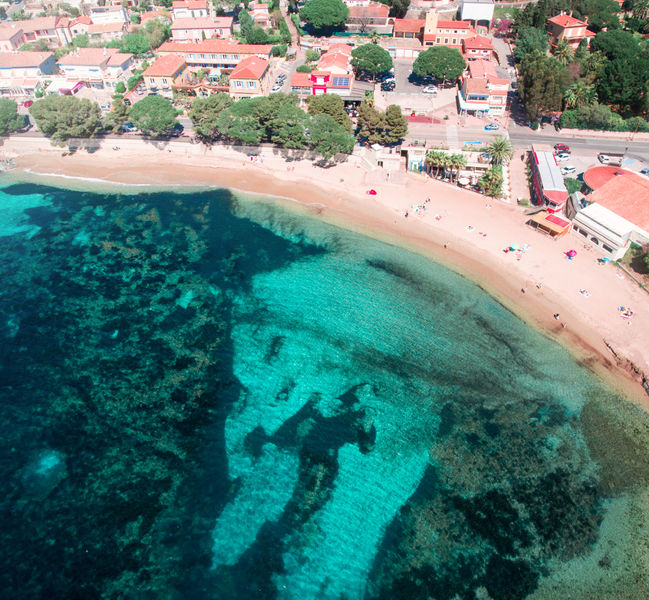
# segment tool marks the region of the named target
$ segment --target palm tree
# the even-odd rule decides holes
[[[509,139],[503,136],[499,136],[494,139],[490,145],[485,149],[490,155],[492,164],[499,164],[508,163],[512,157],[514,152],[513,147]]]
[[[565,65],[570,62],[574,55],[572,50],[570,46],[566,40],[561,40],[553,50],[553,54],[560,64]]]
[[[455,175],[455,180],[457,181],[459,174],[460,170],[466,166],[467,162],[466,158],[463,154],[455,153],[450,155],[449,166],[451,169],[451,180],[453,180],[453,175]]]
[[[594,86],[585,84],[583,81],[577,81],[566,90],[564,94],[565,108],[574,108],[595,103],[597,100],[597,95]]]
[[[447,155],[442,152],[434,150],[429,150],[427,154],[426,161],[435,168],[435,178],[439,173],[440,168],[444,165]]]

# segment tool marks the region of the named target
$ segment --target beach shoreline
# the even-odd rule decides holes
[[[172,189],[179,192],[223,188],[249,196],[254,195],[312,215],[332,224],[422,254],[472,280],[525,322],[562,345],[581,363],[601,378],[610,387],[649,410],[649,397],[641,386],[643,373],[649,373],[645,339],[649,338],[648,294],[620,273],[614,265],[599,266],[596,252],[582,248],[583,242],[571,235],[556,242],[527,227],[520,209],[423,176],[401,173],[386,177],[386,171],[364,169],[357,160],[327,169],[316,168],[308,161],[287,162],[281,152],[251,157],[226,147],[207,147],[177,142],[158,144],[133,138],[120,140],[120,152],[106,146],[90,153],[82,150],[67,156],[41,139],[7,138],[0,148],[0,156],[14,159],[18,166],[4,178],[83,190],[112,191],[116,188],[136,192]],[[616,309],[619,305],[632,306],[636,312],[632,322],[621,319]],[[565,250],[575,247],[579,254],[573,262],[565,259]],[[504,253],[512,245],[527,247],[525,251]],[[365,193],[370,187],[378,192],[374,197]],[[588,298],[578,293],[583,288],[590,291]]]

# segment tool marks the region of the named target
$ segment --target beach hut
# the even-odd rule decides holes
[[[570,223],[569,221],[549,212],[544,210],[533,215],[527,223],[529,225],[549,235],[553,238],[557,239],[563,236],[570,231]]]

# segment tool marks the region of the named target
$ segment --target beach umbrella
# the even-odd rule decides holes
[[[374,189],[370,189],[367,193],[370,195],[377,195],[377,191]]]
[[[567,254],[569,257],[574,257],[578,254],[577,253],[574,249],[572,249],[568,251]]]

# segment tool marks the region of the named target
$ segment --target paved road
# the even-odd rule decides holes
[[[515,148],[523,148],[530,147],[533,143],[554,145],[559,142],[567,143],[573,150],[591,151],[595,153],[608,151],[615,152],[625,152],[634,159],[649,161],[649,142],[606,138],[589,138],[568,136],[555,132],[552,128],[548,127],[539,132],[515,130],[508,134]]]

